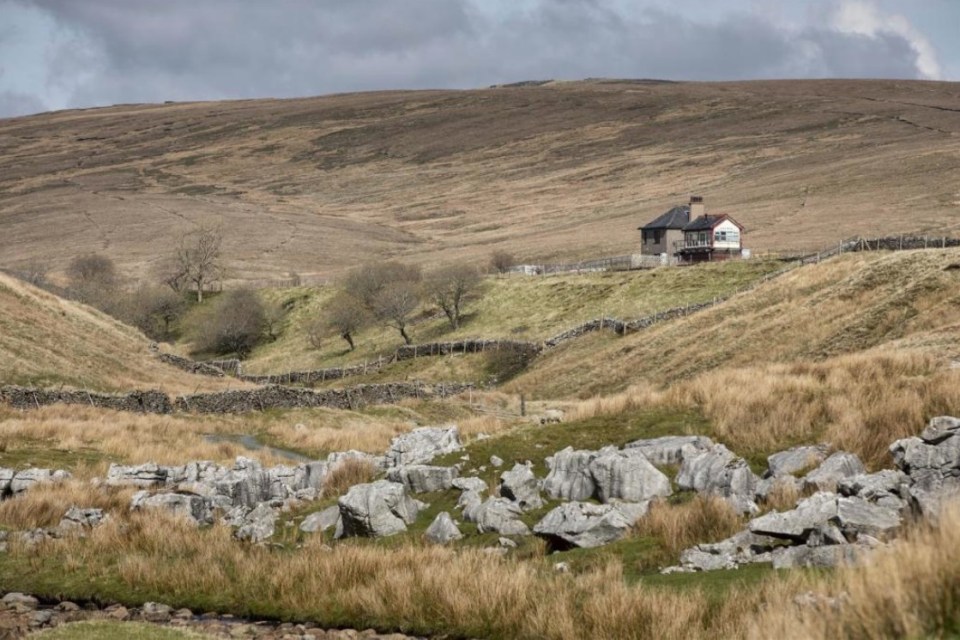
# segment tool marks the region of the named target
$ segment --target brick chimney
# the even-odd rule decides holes
[[[690,220],[692,221],[706,214],[706,209],[702,196],[692,195],[690,199],[689,207],[690,211]]]

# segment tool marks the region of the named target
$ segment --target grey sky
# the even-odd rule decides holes
[[[960,78],[960,3],[956,0],[521,0],[27,0],[0,0],[0,117],[44,110],[128,102],[294,96],[372,89],[445,87],[464,88],[528,79],[597,77],[649,77],[685,80],[826,77]]]

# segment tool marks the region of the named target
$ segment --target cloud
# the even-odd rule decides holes
[[[354,90],[440,87],[465,88],[526,79],[604,77],[651,77],[692,80],[792,77],[939,77],[941,71],[933,46],[902,16],[883,13],[873,2],[840,0],[803,23],[775,22],[776,11],[752,9],[749,0],[733,4],[741,9],[695,10],[698,3],[677,3],[601,0],[358,0],[319,3],[312,0],[84,0],[0,0],[0,13],[9,1],[42,13],[55,26],[48,53],[37,62],[46,81],[34,98],[59,107],[149,101],[307,95]]]
[[[35,96],[9,91],[0,91],[0,118],[39,113],[48,110],[47,106]]]

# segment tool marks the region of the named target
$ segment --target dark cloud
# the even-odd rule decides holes
[[[918,77],[917,52],[907,37],[889,33],[868,36],[839,31],[828,24],[788,30],[750,13],[730,14],[718,22],[699,22],[674,11],[638,9],[628,13],[603,0],[544,0],[515,3],[511,9],[496,13],[482,0],[351,0],[320,2],[309,0],[18,0],[49,13],[70,37],[51,58],[49,75],[65,85],[74,78],[72,106],[121,102],[307,95],[340,91],[411,87],[471,87],[532,78],[651,77],[678,79],[733,79],[787,77]]]

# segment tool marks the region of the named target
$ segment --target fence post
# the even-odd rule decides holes
[[[521,417],[525,417],[526,415],[526,409],[525,396],[522,392],[520,395],[520,411]]]

